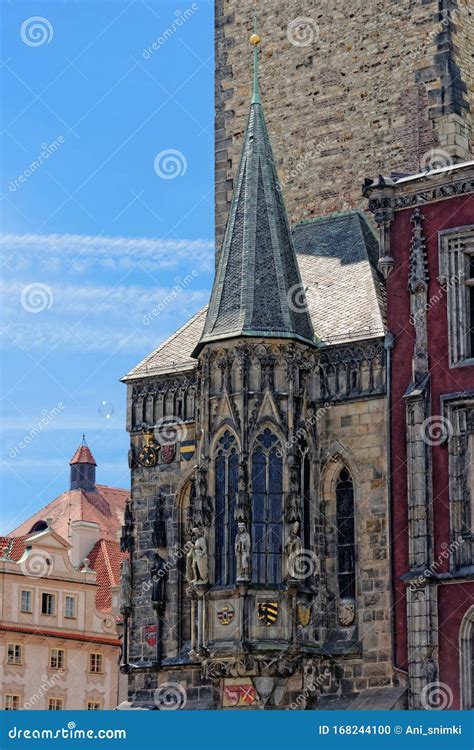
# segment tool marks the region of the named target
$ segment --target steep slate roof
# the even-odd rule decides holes
[[[299,339],[314,344],[314,335],[310,317],[305,305],[304,293],[281,189],[258,91],[257,67],[259,62],[255,46],[254,61],[254,92],[226,228],[203,333],[192,355],[196,357],[205,343],[243,336]]]
[[[293,239],[310,315],[321,346],[384,336],[384,311],[385,297],[383,284],[375,268],[378,256],[378,244],[365,215],[356,211],[352,211],[299,223],[293,227]],[[136,366],[123,380],[127,382],[144,377],[192,370],[198,363],[190,356],[202,334],[207,308],[203,308],[187,323]]]
[[[355,211],[302,222],[293,227],[293,235],[313,326],[321,340],[320,344],[334,344],[384,335],[384,318],[385,296],[384,287],[376,267],[378,256],[378,243],[364,214]]]
[[[54,530],[64,539],[68,539],[69,521],[80,520],[98,523],[101,529],[101,534],[104,538],[116,540],[118,531],[121,529],[126,501],[130,496],[130,491],[101,485],[96,485],[96,492],[87,492],[83,490],[69,490],[64,492],[47,505],[38,511],[9,534],[13,536],[27,535],[35,523],[51,517]]]

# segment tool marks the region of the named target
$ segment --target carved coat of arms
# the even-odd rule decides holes
[[[161,447],[161,453],[162,459],[164,463],[169,464],[174,460],[176,451],[176,444],[166,444]]]
[[[260,622],[265,625],[273,625],[277,621],[279,609],[279,604],[275,601],[260,601],[257,605],[257,615]]]

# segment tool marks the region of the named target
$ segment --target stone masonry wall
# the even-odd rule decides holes
[[[472,54],[473,16],[468,0],[371,0],[370,4],[362,0],[275,0],[258,4],[262,100],[287,206],[292,221],[355,207],[366,208],[360,195],[363,177],[393,171],[414,173],[432,163],[431,148],[444,152],[434,161],[467,160],[472,152],[471,130],[474,89],[474,66]],[[253,0],[216,0],[216,117],[215,126],[216,238],[218,243],[223,232],[247,115],[251,88],[251,53],[248,39],[252,28]],[[304,26],[292,31],[292,22],[302,17]]]

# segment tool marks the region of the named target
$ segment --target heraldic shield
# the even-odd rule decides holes
[[[257,612],[258,618],[261,623],[265,625],[272,625],[277,621],[279,609],[279,605],[278,602],[272,601],[263,601],[258,603],[257,608]]]

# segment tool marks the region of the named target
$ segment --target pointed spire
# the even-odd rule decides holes
[[[205,343],[244,336],[294,339],[315,345],[315,339],[295,252],[289,224],[259,95],[258,68],[258,45],[261,40],[255,29],[250,39],[254,46],[253,89],[249,118],[245,135],[221,252],[203,333],[192,355],[197,357]]]

